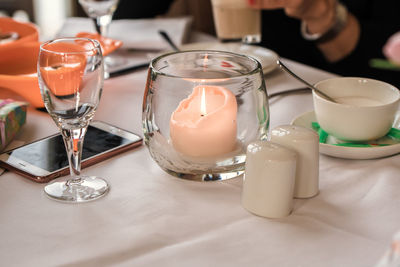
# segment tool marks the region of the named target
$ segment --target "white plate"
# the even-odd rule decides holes
[[[180,48],[182,50],[216,50],[232,52],[249,56],[253,57],[259,61],[262,65],[264,74],[271,72],[277,67],[277,63],[278,55],[273,51],[259,46],[251,45],[246,45],[239,43],[228,43],[210,42],[205,43],[195,43],[182,45]]]
[[[349,159],[369,159],[380,158],[390,156],[395,154],[400,153],[400,141],[397,141],[384,137],[380,139],[373,141],[375,143],[393,143],[390,145],[385,146],[367,147],[352,147],[338,146],[333,145],[341,142],[333,137],[329,136],[326,143],[320,143],[320,153],[335,157]],[[305,113],[294,119],[291,123],[293,125],[300,126],[312,129],[311,123],[317,121],[315,115],[314,111],[310,111]],[[397,113],[396,119],[393,127],[399,128],[400,122],[400,113]]]

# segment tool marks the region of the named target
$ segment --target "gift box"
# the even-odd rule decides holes
[[[2,151],[13,139],[22,127],[26,120],[27,103],[15,101],[11,99],[0,99],[0,151]]]

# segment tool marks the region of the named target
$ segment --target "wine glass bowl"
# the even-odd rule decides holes
[[[109,26],[111,23],[113,15],[118,5],[119,0],[79,0],[80,4],[88,16],[93,19],[94,23],[97,33],[104,37],[106,37],[108,33]],[[114,59],[110,57],[105,57],[105,69],[104,76],[107,80],[110,76],[108,70],[111,66],[120,64],[117,59]]]
[[[88,16],[94,20],[97,32],[103,36],[107,36],[109,26],[112,20],[112,16],[116,9],[119,2],[119,0],[79,0],[80,4]]]
[[[66,181],[55,182],[46,186],[45,191],[47,195],[58,200],[81,202],[95,199],[105,194],[108,190],[108,186],[105,180],[97,177],[85,177],[80,175],[82,147],[86,130],[95,113],[100,100],[103,84],[104,69],[102,52],[99,43],[95,40],[83,38],[64,38],[46,42],[40,46],[38,65],[39,86],[46,109],[60,130],[66,147],[70,168],[71,178]]]

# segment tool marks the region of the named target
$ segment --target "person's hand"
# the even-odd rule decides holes
[[[307,28],[310,33],[321,33],[330,28],[334,22],[335,16],[335,12],[336,0],[247,0],[249,5],[253,8],[260,9],[284,9],[285,13],[290,17],[296,18],[302,20],[307,24]]]
[[[328,32],[337,22],[338,16],[337,12],[339,0],[246,0],[249,6],[256,9],[284,9],[287,16],[299,19],[304,23],[305,29],[308,34],[317,34],[322,35]],[[323,43],[318,43],[317,45],[329,62],[337,62],[350,54],[355,48],[359,40],[360,32],[360,26],[356,17],[349,12],[346,11],[346,19],[345,24],[338,34],[337,32],[334,37]]]

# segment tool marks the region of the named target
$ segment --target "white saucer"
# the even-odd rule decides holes
[[[261,64],[263,68],[263,73],[266,74],[271,72],[277,67],[277,63],[278,55],[273,51],[259,46],[251,45],[247,45],[239,43],[229,43],[209,42],[204,43],[195,43],[182,45],[180,48],[182,50],[216,50],[232,52],[249,56],[253,57],[258,60]]]
[[[320,143],[320,153],[335,157],[349,159],[372,159],[385,157],[400,153],[400,141],[393,140],[386,137],[374,141],[374,143],[393,143],[387,146],[365,147],[353,147],[339,146],[333,145],[341,142],[330,135],[326,143]],[[305,127],[311,129],[311,122],[317,122],[314,111],[310,111],[303,114],[294,119],[291,123],[293,125]],[[397,113],[396,119],[393,127],[399,128],[400,122],[400,113]]]

